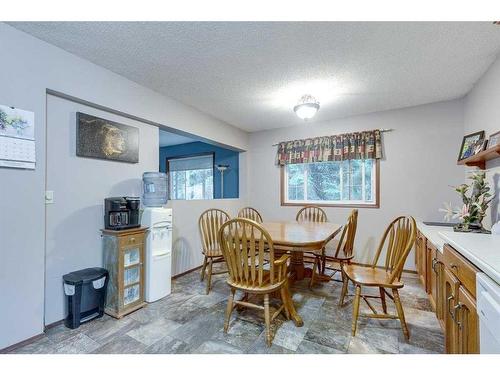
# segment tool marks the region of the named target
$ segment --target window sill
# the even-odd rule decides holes
[[[349,208],[380,208],[380,207],[379,203],[369,204],[341,204],[329,203],[307,202],[281,202],[281,206],[292,206],[296,207],[298,206],[303,207],[308,205],[312,205],[322,207],[328,207]]]

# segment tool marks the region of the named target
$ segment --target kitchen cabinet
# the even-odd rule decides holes
[[[456,315],[457,325],[457,345],[458,353],[462,354],[479,353],[479,328],[478,317],[476,307],[476,301],[466,289],[460,285],[458,293],[458,299]]]
[[[445,278],[444,274],[445,270],[443,260],[443,256],[440,251],[436,250],[436,256],[432,263],[432,272],[434,272],[436,281],[434,292],[435,294],[434,301],[435,299],[435,310],[437,318],[442,328],[444,329],[444,315],[445,309],[444,286],[444,282]]]
[[[479,332],[478,319],[476,305],[476,275],[480,271],[450,246],[446,244],[443,251],[444,259],[445,285],[444,287],[445,291],[444,296],[446,305],[445,316],[445,326],[446,352],[456,354],[471,354],[479,352]]]
[[[479,353],[479,324],[476,306],[476,275],[480,271],[451,246],[445,243],[442,253],[423,235],[420,231],[417,236],[415,258],[417,271],[421,282],[429,296],[430,301],[436,313],[437,318],[445,334],[445,345],[446,353],[462,354]]]
[[[145,265],[144,261],[145,235],[147,228],[137,228],[117,231],[115,230],[102,230],[103,256],[103,262],[104,266],[109,272],[110,277],[108,287],[105,310],[107,314],[119,319],[128,314],[136,310],[145,306],[144,295],[144,285]]]
[[[417,234],[415,245],[416,249],[416,266],[419,277],[427,293],[428,292],[427,273],[427,265],[426,242],[426,237],[419,231]]]
[[[437,279],[437,273],[435,268],[435,264],[437,261],[437,251],[430,241],[426,241],[426,283],[427,287],[426,290],[429,295],[429,298],[432,306],[436,311]]]
[[[446,353],[458,353],[458,343],[457,345],[458,336],[456,320],[456,311],[455,307],[458,299],[458,292],[460,285],[459,281],[448,268],[444,268],[444,291],[443,300],[445,308],[444,315],[445,346]]]

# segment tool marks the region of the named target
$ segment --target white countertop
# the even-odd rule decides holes
[[[417,226],[420,232],[442,253],[444,244],[447,243],[498,284],[500,284],[500,236],[496,235],[456,232],[454,232],[452,227],[436,226],[432,226],[426,225],[421,222],[417,222]]]
[[[449,231],[442,231],[438,233],[445,242],[449,244],[457,251],[498,284],[500,284],[500,236],[496,235],[469,233],[465,233]]]
[[[417,222],[417,227],[422,234],[436,247],[438,251],[443,252],[443,247],[446,241],[438,234],[441,232],[453,232],[453,228],[444,226],[432,226],[426,225],[421,222]]]

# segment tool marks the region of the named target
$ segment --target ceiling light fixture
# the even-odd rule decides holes
[[[315,116],[318,111],[320,107],[320,103],[312,95],[303,95],[300,99],[298,103],[293,109],[297,116],[303,120],[307,120]]]

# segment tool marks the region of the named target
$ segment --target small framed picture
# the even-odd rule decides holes
[[[484,145],[485,131],[481,131],[473,133],[464,136],[458,157],[458,161],[465,159],[474,155],[479,152],[483,149]]]
[[[491,135],[490,136],[488,142],[488,148],[490,148],[495,146],[499,144],[500,144],[500,131],[495,133]]]

